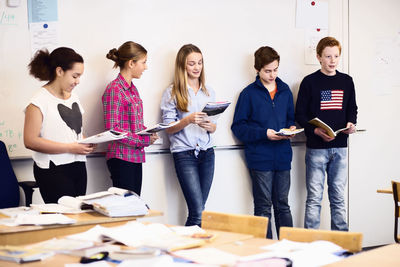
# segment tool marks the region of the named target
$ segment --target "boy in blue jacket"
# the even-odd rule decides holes
[[[246,87],[241,93],[238,99],[231,128],[234,134],[245,146],[245,158],[252,182],[254,205],[254,215],[271,218],[271,207],[273,205],[276,230],[279,236],[279,226],[293,226],[292,217],[288,200],[288,196],[290,185],[290,174],[292,155],[290,140],[291,136],[281,136],[276,133],[281,129],[286,128],[295,129],[293,96],[289,86],[277,77],[280,58],[279,54],[271,47],[265,46],[258,49],[255,53],[255,62],[254,66],[258,74],[255,81]],[[267,238],[272,238],[271,225],[269,222]]]

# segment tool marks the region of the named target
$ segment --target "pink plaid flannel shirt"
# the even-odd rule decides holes
[[[107,148],[106,159],[116,158],[131,162],[138,163],[145,162],[145,154],[144,147],[151,145],[149,136],[140,136],[135,133],[146,128],[143,122],[143,105],[137,89],[133,84],[129,85],[122,76],[120,73],[116,79],[109,83],[102,97],[105,127],[107,130],[111,129],[122,132],[128,132],[127,138],[122,139],[110,142]]]

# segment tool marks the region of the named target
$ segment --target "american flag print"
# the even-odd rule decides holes
[[[321,100],[320,109],[323,110],[341,110],[342,108],[344,91],[342,90],[324,90],[322,91],[321,92]]]

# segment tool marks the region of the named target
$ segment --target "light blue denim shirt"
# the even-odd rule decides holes
[[[183,112],[177,109],[176,100],[171,98],[172,85],[167,88],[163,94],[161,103],[162,117],[164,123],[170,123],[174,121],[180,120],[194,112],[200,112],[206,104],[208,102],[215,102],[215,92],[208,86],[206,86],[209,95],[207,96],[201,89],[195,94],[193,89],[188,86],[189,96],[190,100],[188,106],[188,112]],[[190,150],[206,150],[214,145],[213,144],[211,134],[202,128],[195,124],[190,124],[180,131],[173,134],[169,134],[170,146],[171,152],[180,152]]]

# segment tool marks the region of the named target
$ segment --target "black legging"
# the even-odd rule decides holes
[[[72,196],[74,197],[86,194],[87,180],[86,162],[75,162],[57,166],[51,161],[49,169],[43,169],[39,167],[34,162],[34,176],[39,188],[42,197],[45,203],[57,203],[58,199],[63,196]]]
[[[142,181],[142,163],[136,163],[130,162],[115,158],[112,158],[107,161],[107,165],[111,175],[112,182],[114,187],[117,187],[130,190],[134,192],[140,196],[141,191]]]

